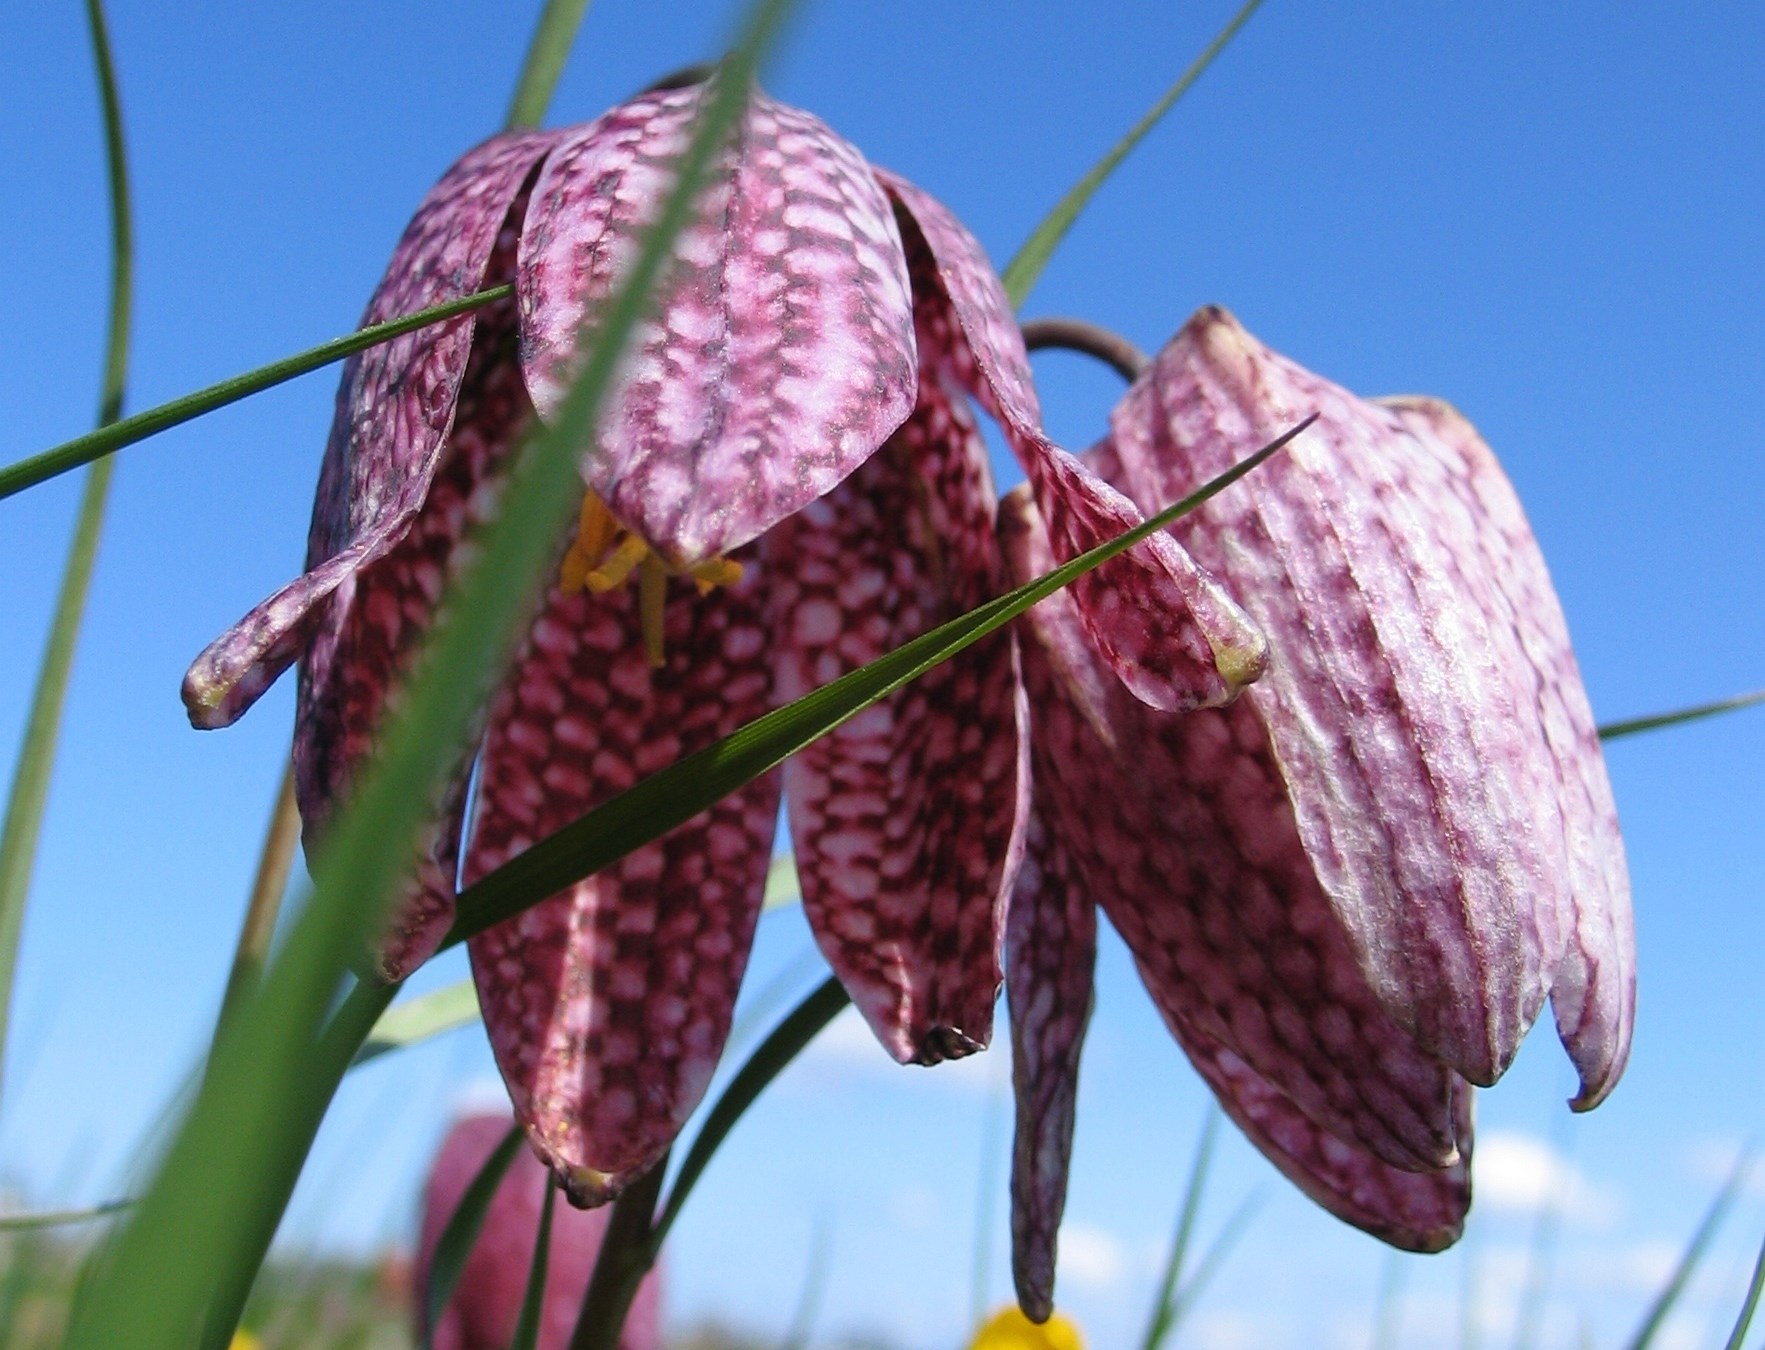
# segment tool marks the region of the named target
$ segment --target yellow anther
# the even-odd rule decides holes
[[[595,593],[605,593],[627,580],[635,569],[651,555],[648,545],[638,536],[627,534],[597,567],[587,573],[584,584]]]
[[[693,578],[701,595],[707,594],[716,587],[733,585],[740,580],[743,574],[743,565],[719,556],[692,565],[688,570],[689,575]]]
[[[670,566],[639,536],[620,524],[596,493],[587,492],[580,511],[577,534],[561,561],[557,584],[566,594],[586,589],[598,594],[610,591],[637,573],[640,624],[646,656],[653,669],[665,665],[665,618],[667,579],[672,574],[691,578],[702,595],[719,586],[735,584],[743,575],[742,565],[720,556],[682,567]]]

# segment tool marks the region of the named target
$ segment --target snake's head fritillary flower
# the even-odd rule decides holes
[[[438,807],[379,962],[396,979],[429,955],[452,923],[456,873],[472,882],[642,778],[1003,589],[994,496],[975,405],[997,417],[1024,462],[1062,557],[1138,522],[1134,504],[1045,438],[1020,334],[985,253],[937,201],[865,159],[819,121],[756,92],[723,153],[582,461],[578,525],[514,663]],[[486,1027],[520,1119],[579,1204],[603,1202],[661,1157],[704,1092],[723,1046],[760,905],[783,780],[807,914],[823,950],[884,1046],[901,1062],[935,1063],[987,1044],[999,982],[1002,915],[1022,851],[1029,753],[1012,636],[1004,633],[975,646],[659,841],[470,942]],[[214,643],[186,676],[185,699],[197,726],[226,725],[298,658],[297,788],[310,841],[345,791],[478,523],[493,506],[521,431],[556,408],[578,348],[656,210],[703,94],[695,87],[646,93],[580,128],[503,134],[464,156],[431,192],[401,241],[366,318],[377,321],[506,282],[515,297],[370,350],[346,367],[309,536],[308,570]],[[1171,539],[1157,538],[1112,563],[1074,592],[1077,611],[1115,677],[1161,708],[1220,704],[1258,671],[1263,651],[1256,629]],[[474,830],[461,842],[465,784],[477,761]]]
[[[1048,1310],[1071,1134],[1074,1084],[1091,983],[1097,903],[1124,937],[1168,1026],[1243,1131],[1302,1189],[1341,1217],[1402,1248],[1436,1251],[1457,1239],[1469,1200],[1470,1088],[1499,1078],[1548,997],[1582,1086],[1572,1105],[1588,1110],[1612,1089],[1628,1057],[1634,1004],[1634,944],[1626,863],[1597,733],[1545,564],[1509,481],[1470,423],[1436,399],[1362,400],[1266,348],[1217,308],[1196,315],[1127,392],[1088,465],[1147,510],[1178,499],[1310,412],[1318,422],[1241,486],[1179,521],[1172,532],[1259,622],[1271,645],[1266,675],[1231,707],[1171,717],[1128,697],[1107,677],[1073,607],[1059,596],[1031,612],[1022,663],[1032,706],[1036,810],[1007,935],[1019,1114],[1014,1176],[1014,1250],[1020,1299],[1032,1316]],[[1021,494],[1007,500],[1001,523],[1015,571],[1032,575],[1050,561],[1034,504]]]
[[[506,1350],[513,1340],[530,1273],[549,1172],[525,1147],[519,1149],[494,1193],[478,1235],[459,1274],[453,1293],[434,1328],[418,1325],[419,1338],[428,1331],[433,1350]],[[419,1244],[413,1291],[417,1321],[422,1322],[436,1251],[442,1235],[466,1191],[514,1123],[505,1115],[483,1114],[460,1118],[450,1129],[432,1163],[423,1196]],[[539,1350],[566,1350],[601,1247],[608,1216],[606,1210],[582,1211],[559,1205],[554,1209],[538,1339]],[[662,1291],[659,1267],[646,1275],[632,1304],[619,1341],[620,1350],[661,1350]]]

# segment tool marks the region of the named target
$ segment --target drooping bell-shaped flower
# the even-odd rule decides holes
[[[1072,605],[1058,596],[1029,615],[1022,662],[1032,710],[1035,817],[1011,912],[1008,964],[1019,1113],[1014,1172],[1014,1253],[1020,1299],[1034,1316],[1049,1304],[1099,903],[1124,938],[1166,1023],[1233,1118],[1281,1170],[1332,1212],[1402,1248],[1436,1250],[1456,1240],[1469,1199],[1470,1085],[1495,1081],[1548,998],[1582,1086],[1572,1105],[1588,1110],[1609,1093],[1627,1059],[1634,1003],[1634,946],[1624,853],[1595,727],[1544,563],[1512,488],[1474,428],[1434,399],[1362,400],[1264,347],[1221,310],[1198,313],[1127,392],[1087,464],[1149,511],[1182,497],[1311,412],[1318,422],[1244,482],[1176,523],[1171,533],[1249,610],[1270,641],[1266,675],[1230,707],[1171,717],[1127,696],[1107,675]],[[1015,493],[1001,511],[1008,558],[1021,576],[1045,570],[1050,557],[1034,503]]]
[[[441,1238],[467,1190],[513,1123],[506,1115],[479,1114],[455,1121],[433,1160],[424,1191],[413,1294],[418,1337],[437,1350],[504,1350],[512,1343],[529,1278],[549,1174],[529,1150],[519,1149],[494,1193],[476,1239],[458,1275],[454,1292],[433,1329],[423,1324],[436,1253]],[[608,1212],[554,1207],[537,1345],[542,1350],[566,1350],[603,1241]],[[619,1350],[662,1350],[662,1277],[659,1263],[641,1282],[620,1336]]]
[[[1021,457],[1063,557],[1137,523],[1136,507],[1045,438],[1018,327],[983,251],[940,204],[864,158],[810,115],[753,93],[581,462],[585,486],[576,533],[475,742],[462,753],[380,960],[393,979],[427,958],[452,922],[456,870],[471,882],[635,782],[1002,589],[992,489],[971,397],[1000,421]],[[310,841],[365,756],[475,524],[494,506],[508,456],[529,421],[556,408],[577,348],[659,202],[702,96],[697,87],[647,93],[581,128],[499,136],[465,156],[430,193],[400,244],[366,317],[372,322],[510,281],[514,298],[371,350],[346,367],[309,538],[308,570],[201,654],[184,695],[197,726],[226,725],[298,657],[297,783]],[[611,867],[470,942],[486,1027],[520,1119],[579,1204],[605,1200],[661,1156],[703,1093],[725,1041],[763,890],[782,778],[771,773]],[[999,979],[1000,922],[1023,846],[1028,750],[1011,635],[997,635],[860,715],[785,768],[805,910],[826,955],[884,1045],[898,1060],[931,1063],[987,1044]],[[1174,709],[1224,702],[1258,670],[1261,636],[1173,541],[1160,537],[1121,557],[1075,593],[1076,608],[1107,662],[1145,698]],[[477,757],[476,822],[460,856],[465,783]]]

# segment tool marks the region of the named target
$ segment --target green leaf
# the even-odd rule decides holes
[[[1739,1312],[1733,1330],[1723,1350],[1741,1350],[1762,1294],[1765,1290],[1765,1244],[1762,1244],[1754,1268],[1746,1297]]]
[[[1001,280],[1014,308],[1021,308],[1060,241],[1098,190],[1130,152],[1137,147],[1220,54],[1261,4],[1262,0],[1247,0],[1228,24],[1144,116],[1057,202],[1007,265]]]
[[[1191,511],[1243,477],[1290,442],[1315,420],[1315,413],[1185,498],[1126,532],[1042,576],[933,629],[889,653],[742,727],[732,734],[640,782],[541,841],[460,893],[456,920],[443,946],[452,946],[516,914],[663,835],[970,644],[1005,625],[1039,601]]]
[[[356,331],[136,414],[0,469],[0,500],[179,425],[414,330],[440,323],[512,295],[514,286],[504,284]]]
[[[89,591],[114,467],[107,462],[88,471],[72,538],[0,831],[0,1060],[4,1055],[17,954],[78,635]],[[133,244],[132,215],[121,107],[111,46],[101,0],[87,0],[86,10],[103,118],[111,223],[111,288],[98,421],[101,427],[116,422],[124,399],[132,309]]]
[[[659,1251],[667,1234],[715,1152],[742,1115],[777,1076],[849,1002],[849,996],[836,978],[830,976],[778,1025],[733,1078],[709,1112],[684,1159],[653,1229],[650,1245],[651,1255]]]
[[[1178,1223],[1168,1255],[1143,1344],[1143,1350],[1159,1350],[1172,1332],[1177,1312],[1175,1300],[1211,1163],[1221,1113],[1216,1103],[1209,1102],[1181,1206]]]
[[[399,1004],[383,1014],[355,1057],[352,1067],[368,1062],[384,1054],[475,1022],[479,1019],[479,1008],[475,983],[468,978]]]
[[[23,1231],[79,1224],[110,1217],[127,1209],[134,1202],[128,1199],[118,1199],[87,1208],[53,1211],[43,1211],[0,1216],[0,1232]]]
[[[497,1189],[524,1143],[520,1126],[513,1126],[487,1157],[466,1188],[441,1233],[431,1261],[429,1282],[421,1292],[424,1314],[423,1348],[429,1350],[435,1329],[453,1295],[462,1272],[479,1235]],[[551,1189],[548,1185],[543,1232],[549,1242]]]
[[[548,0],[534,31],[505,122],[505,129],[536,126],[542,123],[590,0]]]
[[[1722,1220],[1738,1196],[1752,1161],[1750,1155],[1743,1155],[1737,1162],[1685,1249],[1675,1270],[1648,1311],[1629,1345],[1629,1350],[1648,1350],[1702,1259]]]
[[[1765,690],[1756,690],[1729,698],[1692,706],[1682,709],[1604,724],[1597,729],[1601,740],[1609,741],[1640,733],[1669,727],[1755,706],[1765,701]]]
[[[553,1218],[557,1188],[554,1180],[547,1180],[533,1255],[518,1321],[509,1350],[536,1350],[542,1322]]]

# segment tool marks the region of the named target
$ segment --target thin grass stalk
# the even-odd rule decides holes
[[[78,636],[90,589],[112,476],[108,462],[88,470],[77,513],[73,539],[68,554],[0,832],[0,1062],[7,1039],[17,956]],[[111,223],[111,275],[98,416],[100,428],[118,421],[125,396],[133,296],[133,226],[123,121],[114,60],[101,0],[87,0],[86,12],[102,114]]]
[[[510,284],[485,290],[367,327],[132,415],[0,469],[0,501],[194,419],[421,328],[444,322],[513,295],[514,287]]]
[[[1000,1164],[1005,1148],[1004,1109],[1006,1094],[997,1072],[991,1072],[984,1100],[976,1199],[971,1295],[971,1325],[979,1326],[983,1323],[990,1303],[992,1237],[1000,1187]]]
[[[1387,1251],[1383,1260],[1375,1306],[1373,1341],[1373,1350],[1395,1350],[1399,1325],[1399,1303],[1404,1272],[1399,1252]]]
[[[1670,727],[1756,706],[1765,701],[1765,688],[1731,697],[1663,713],[1655,714],[1603,724],[1597,729],[1601,740],[1610,741],[1641,733]]]
[[[217,1039],[240,1002],[255,986],[267,959],[301,833],[301,821],[295,793],[293,761],[286,765],[261,849],[259,861],[235,949],[216,1029]]]
[[[542,1325],[555,1204],[558,1188],[555,1178],[548,1176],[527,1281],[516,1327],[509,1350],[536,1350]]]
[[[518,1125],[511,1125],[503,1138],[488,1155],[466,1187],[439,1236],[428,1266],[428,1285],[417,1291],[423,1307],[421,1350],[430,1350],[432,1339],[480,1233],[497,1190],[523,1145],[523,1133]]]
[[[1213,1241],[1196,1264],[1193,1276],[1177,1291],[1171,1306],[1172,1311],[1166,1335],[1172,1335],[1197,1302],[1231,1250],[1246,1231],[1264,1197],[1258,1193],[1245,1198],[1228,1217]]]
[[[1628,1350],[1645,1350],[1652,1345],[1666,1319],[1678,1302],[1725,1216],[1736,1200],[1751,1166],[1751,1156],[1743,1155],[1737,1162],[1688,1243],[1673,1273],[1649,1309],[1633,1338],[1628,1344]]]
[[[543,122],[590,0],[548,0],[533,33],[504,124],[505,130],[538,126]]]
[[[779,1350],[809,1350],[811,1336],[827,1291],[832,1262],[832,1245],[831,1228],[825,1216],[817,1216],[811,1235],[809,1259],[799,1297],[786,1337],[780,1344]]]
[[[347,960],[371,939],[408,863],[408,844],[514,643],[567,511],[580,497],[575,450],[588,439],[628,338],[648,306],[706,170],[745,105],[758,53],[785,15],[785,0],[761,0],[707,100],[660,212],[608,307],[556,419],[524,447],[505,485],[500,512],[482,535],[480,551],[420,659],[403,704],[318,860],[314,895],[254,994],[216,1049],[213,1071],[78,1316],[71,1346],[91,1350],[123,1344],[181,1350],[216,1287],[242,1298],[283,1209],[317,1121],[375,1018],[360,1023],[333,1073],[308,1072],[312,1043]],[[375,1019],[391,997],[378,992]]]
[[[1225,49],[1261,4],[1261,0],[1247,0],[1223,29],[1157,102],[1056,204],[1016,253],[1002,274],[1004,288],[1014,307],[1020,309],[1055,249],[1092,198],[1121,162],[1137,147]]]
[[[1179,1214],[1179,1219],[1167,1257],[1142,1346],[1143,1350],[1159,1350],[1172,1330],[1176,1314],[1175,1301],[1211,1163],[1221,1113],[1216,1103],[1210,1102],[1206,1111]]]
[[[1752,1274],[1748,1290],[1729,1338],[1723,1350],[1741,1350],[1762,1295],[1765,1291],[1765,1243],[1762,1243]]]

